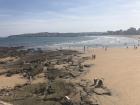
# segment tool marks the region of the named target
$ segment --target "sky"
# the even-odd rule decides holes
[[[136,27],[136,28],[140,27],[140,0],[0,0],[0,36],[7,36],[17,34],[27,33],[46,32],[98,32],[110,30],[126,29],[130,27]]]

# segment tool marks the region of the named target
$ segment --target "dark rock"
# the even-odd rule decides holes
[[[87,96],[84,98],[83,99],[81,102],[81,105],[99,105],[97,101],[97,100],[94,99],[88,96]]]
[[[74,78],[81,75],[80,74],[78,71],[71,71],[72,78],[73,76]]]
[[[110,90],[106,88],[94,88],[93,91],[95,93],[98,95],[109,95],[110,97],[111,93]]]
[[[89,64],[83,64],[85,65],[83,66],[88,68],[92,66]]]

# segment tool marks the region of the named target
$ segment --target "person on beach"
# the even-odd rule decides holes
[[[101,79],[96,78],[95,77],[93,86],[95,86],[95,88],[99,88],[103,87],[103,78]]]
[[[138,46],[134,45],[134,49],[137,49],[137,47]]]
[[[95,60],[96,59],[96,55],[94,54],[92,54],[92,60]]]
[[[85,45],[84,47],[84,53],[85,51]]]
[[[107,51],[107,47],[105,47],[105,51]]]

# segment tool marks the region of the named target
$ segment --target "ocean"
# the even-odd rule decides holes
[[[70,37],[14,37],[0,38],[0,46],[8,47],[25,46],[27,48],[45,48],[43,49],[52,48],[62,48],[79,47],[87,46],[88,47],[104,47],[102,46],[111,47],[122,47],[138,45],[140,41],[139,41],[136,39],[120,36],[110,36],[106,35],[108,36],[86,36]]]

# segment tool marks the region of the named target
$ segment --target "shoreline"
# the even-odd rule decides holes
[[[85,39],[83,36],[80,40],[79,38],[75,39],[72,40],[71,38],[69,39],[66,38],[62,39],[67,41],[60,41],[62,40],[58,41],[60,40],[57,41],[57,38],[53,39],[51,44],[49,44],[44,41],[45,39],[44,40],[43,39],[44,43],[45,44],[41,43],[41,39],[39,42],[38,39],[39,38],[35,38],[33,42],[32,41],[30,38],[30,43],[29,43],[25,41],[25,43],[24,40],[26,40],[27,39],[21,40],[23,39],[22,38],[19,40],[23,41],[23,45],[22,43],[20,43],[12,42],[14,43],[13,47],[16,46],[14,47],[18,46],[21,47],[25,46],[25,49],[37,49],[39,48],[45,50],[56,50],[65,49],[76,48],[74,49],[78,48],[82,48],[85,44],[85,46],[92,47],[96,48],[106,46],[113,48],[114,47],[125,47],[125,44],[127,44],[131,46],[135,45],[133,44],[137,45],[137,43],[138,43],[136,39],[139,39],[139,35],[105,35],[103,36],[96,36],[96,37],[94,36],[90,38],[91,37],[86,37]],[[1,43],[1,45],[5,46],[12,45],[8,47],[10,47],[13,45],[8,42],[6,43]],[[38,43],[37,45],[34,41],[36,41],[37,39]],[[51,42],[51,37],[49,40],[49,38],[45,41],[50,40]]]

